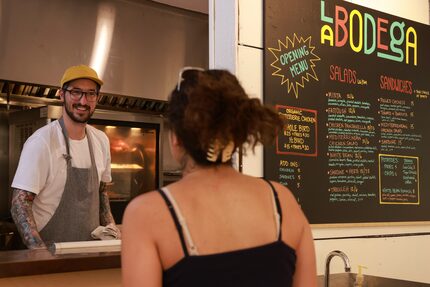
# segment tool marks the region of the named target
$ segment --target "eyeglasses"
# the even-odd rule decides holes
[[[91,90],[89,91],[83,91],[79,89],[70,89],[72,90],[63,89],[63,91],[71,93],[70,94],[70,96],[73,101],[80,101],[83,96],[85,95],[87,101],[90,102],[95,102],[97,99],[99,95],[100,94],[96,91]]]
[[[204,69],[199,67],[195,67],[185,66],[187,67],[183,67],[179,72],[178,82],[177,85],[177,91],[179,92],[180,90],[182,81],[186,80],[185,79],[184,77],[187,72],[190,71],[198,71],[203,72],[206,70]]]

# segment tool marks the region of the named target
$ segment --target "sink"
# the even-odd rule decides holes
[[[338,273],[336,274],[332,274],[330,275],[329,286],[332,287],[346,287],[353,286],[353,283],[355,278],[355,274],[349,273]],[[318,276],[318,287],[324,287],[325,278],[324,275],[320,275],[322,276]]]
[[[430,284],[394,279],[368,275],[364,274],[364,282],[363,287],[430,287]],[[330,282],[329,287],[353,287],[354,280],[357,274],[353,273],[339,273],[335,274],[330,274]],[[318,287],[324,287],[324,275],[320,275],[318,278]]]

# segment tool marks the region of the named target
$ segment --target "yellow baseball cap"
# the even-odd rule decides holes
[[[67,69],[66,70],[61,80],[61,86],[62,88],[64,84],[73,80],[84,78],[92,80],[101,86],[102,84],[103,86],[103,81],[99,78],[97,73],[95,70],[90,67],[86,65],[79,65],[75,66],[72,66]]]

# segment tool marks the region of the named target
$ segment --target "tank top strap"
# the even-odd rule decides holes
[[[175,224],[181,243],[181,244],[185,257],[187,257],[190,255],[199,255],[196,246],[195,246],[185,220],[174,198],[168,189],[165,187],[163,188],[158,190],[158,191],[164,200],[170,212]],[[187,243],[188,244],[190,251],[187,247]]]
[[[278,194],[272,183],[268,180],[264,179],[270,186],[272,191],[272,195],[273,209],[276,227],[277,229],[277,235],[278,241],[282,241],[282,211],[279,199]]]

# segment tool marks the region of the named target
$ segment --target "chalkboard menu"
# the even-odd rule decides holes
[[[430,221],[430,33],[429,26],[343,1],[291,0],[264,0],[264,100],[266,104],[272,105],[285,120],[284,129],[280,131],[275,145],[264,149],[264,173],[266,178],[280,182],[293,192],[311,223],[349,223]]]

